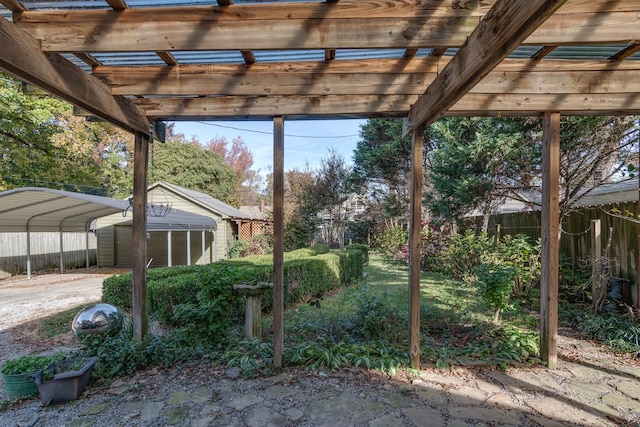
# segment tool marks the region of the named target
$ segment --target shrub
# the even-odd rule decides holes
[[[379,249],[384,255],[394,257],[401,253],[403,248],[408,244],[409,236],[408,230],[401,227],[394,227],[386,229],[374,237],[373,242],[375,247]]]
[[[486,303],[494,310],[493,322],[498,323],[500,311],[506,308],[514,285],[514,281],[516,277],[516,268],[509,266],[489,263],[487,264],[482,264],[476,268],[476,272],[478,281],[482,288],[482,296]]]
[[[442,273],[453,277],[460,280],[468,279],[474,273],[476,268],[486,259],[487,255],[494,252],[493,242],[484,234],[476,236],[472,230],[468,230],[464,233],[451,235],[446,242],[446,248],[440,253],[439,268]]]
[[[244,283],[254,284],[261,281],[271,282],[273,277],[272,257],[255,256],[236,260],[227,260],[203,266],[163,268],[148,271],[147,291],[149,312],[163,323],[179,327],[191,326],[192,334],[219,339],[230,326],[241,318],[243,311],[243,299],[233,292],[233,285]],[[284,264],[284,303],[286,307],[299,302],[305,302],[339,286],[350,282],[362,276],[363,253],[358,250],[332,252],[314,256],[312,249],[302,249],[286,254]],[[108,278],[103,284],[103,301],[126,309],[131,309],[131,273]],[[273,296],[272,291],[266,291],[262,299],[263,311],[271,311]]]
[[[363,261],[365,265],[367,265],[369,261],[369,249],[368,245],[364,244],[351,244],[346,247],[347,251],[353,249],[361,251],[363,255]]]
[[[325,244],[317,243],[312,246],[311,249],[316,255],[322,254],[329,253],[330,249],[329,245]]]

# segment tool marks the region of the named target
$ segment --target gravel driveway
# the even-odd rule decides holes
[[[70,270],[63,274],[47,274],[32,276],[31,280],[23,276],[10,278],[0,281],[0,366],[9,359],[29,354],[47,353],[74,348],[76,344],[71,333],[52,339],[43,339],[37,336],[41,318],[78,306],[91,304],[100,300],[102,293],[102,284],[105,278],[127,270],[101,269],[86,269]],[[0,376],[0,401],[6,398],[3,384]]]

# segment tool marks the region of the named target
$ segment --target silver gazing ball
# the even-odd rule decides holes
[[[104,334],[111,335],[115,334],[121,329],[123,318],[122,314],[119,309],[109,304],[99,303],[87,307],[80,311],[74,318],[72,322],[72,332],[78,340],[82,335],[91,334]]]

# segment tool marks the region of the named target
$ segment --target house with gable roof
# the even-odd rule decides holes
[[[158,181],[148,187],[147,203],[149,214],[147,233],[147,254],[149,266],[154,267],[178,265],[206,264],[226,258],[230,245],[240,237],[247,239],[264,232],[265,217],[253,210],[245,211],[235,208],[207,194],[163,181]],[[131,266],[132,229],[131,216],[127,217],[119,214],[101,218],[97,221],[98,266]],[[172,209],[198,215],[208,219],[211,226],[203,224],[162,225],[162,216],[153,217],[153,206],[162,209]]]

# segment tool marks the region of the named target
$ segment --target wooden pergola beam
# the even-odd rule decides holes
[[[436,59],[432,58],[416,58],[410,61],[402,59],[390,60],[383,63],[374,60],[354,61],[335,61],[330,64],[306,63],[237,65],[182,65],[178,67],[158,66],[119,67],[101,66],[94,68],[94,75],[110,86],[114,95],[158,95],[169,96],[226,94],[236,96],[293,95],[421,95],[438,75],[438,66],[443,67],[449,62],[449,58]],[[640,81],[634,77],[640,70],[640,61],[626,61],[621,64],[613,64],[609,61],[598,61],[589,63],[582,61],[548,60],[532,61],[525,58],[505,61],[489,72],[469,93],[528,94],[543,91],[548,94],[559,93],[563,94],[640,92]]]
[[[125,98],[112,96],[107,85],[98,79],[86,73],[63,57],[55,53],[46,54],[41,51],[39,42],[4,19],[0,19],[0,55],[0,67],[26,81],[40,87],[57,96],[69,102],[130,132],[140,131],[148,134],[150,130],[150,123],[147,119],[135,105]]]
[[[524,0],[516,1],[498,0],[461,48],[411,109],[403,130],[405,135],[422,126],[428,126],[440,117],[494,68],[557,10],[567,0]]]
[[[205,120],[244,119],[269,120],[275,113],[298,119],[314,117],[340,118],[405,117],[417,97],[413,95],[366,96],[360,95],[342,96],[283,96],[182,98],[165,98],[161,99],[143,98],[133,101],[143,110],[149,118],[156,120]],[[568,94],[484,94],[470,93],[466,95],[446,112],[444,116],[539,116],[545,108],[553,108],[568,115],[585,115],[640,114],[640,93],[613,93],[596,95]]]
[[[106,10],[26,11],[15,15],[15,24],[39,40],[44,51],[126,52],[149,51],[236,50],[391,48],[445,48],[462,46],[484,16],[465,10],[455,10],[448,4],[434,8],[433,4],[417,5],[412,2],[394,2],[392,7],[373,0],[355,2],[261,4],[203,7],[145,8],[116,11]],[[615,43],[630,43],[640,38],[636,9],[619,8],[614,5],[582,2],[574,8],[555,14],[537,30],[519,39],[522,44],[547,46],[569,44]],[[614,27],[603,22],[616,22]]]

